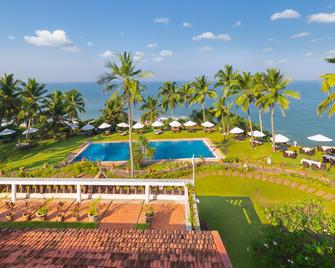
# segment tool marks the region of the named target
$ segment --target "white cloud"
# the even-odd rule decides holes
[[[87,45],[91,47],[95,45],[91,42],[88,42]]]
[[[159,55],[162,57],[168,57],[173,55],[173,52],[169,50],[164,50],[160,51]]]
[[[278,63],[286,63],[288,61],[285,59],[282,59],[278,60]]]
[[[182,25],[182,27],[187,28],[189,28],[193,25],[189,22],[183,22]]]
[[[61,47],[62,50],[73,52],[78,52],[79,50],[80,49],[76,46],[67,46],[65,47]]]
[[[329,49],[328,54],[335,54],[335,50],[330,50]]]
[[[335,12],[331,13],[321,13],[313,14],[307,17],[309,22],[326,23],[335,23]]]
[[[295,19],[301,17],[301,15],[296,11],[292,9],[287,9],[281,12],[275,13],[270,17],[271,22],[272,21],[283,19]]]
[[[164,59],[161,57],[154,57],[152,60],[155,62],[160,62]]]
[[[242,26],[242,22],[240,21],[236,21],[233,25],[233,27],[241,27]]]
[[[198,50],[203,51],[210,51],[214,49],[213,47],[209,46],[201,46],[203,47],[198,47]]]
[[[307,57],[309,57],[313,55],[313,53],[309,52],[304,55]]]
[[[68,38],[65,31],[61,30],[56,30],[52,32],[47,30],[38,30],[34,33],[37,35],[33,36],[25,36],[24,38],[25,40],[28,44],[43,47],[61,47],[72,46],[73,42]]]
[[[269,47],[270,48],[266,48],[265,47],[264,52],[269,52],[273,51],[273,48]]]
[[[149,48],[155,48],[159,45],[156,43],[150,43],[146,46]]]
[[[300,32],[302,33],[298,33],[291,36],[291,38],[300,38],[305,37],[309,35],[311,35],[307,32]]]
[[[267,41],[270,42],[279,42],[280,40],[273,38],[267,38]]]
[[[100,55],[100,57],[109,58],[115,56],[115,53],[109,50],[106,50],[105,52]]]
[[[323,38],[316,38],[309,41],[312,43],[318,42],[323,40]]]
[[[144,53],[140,51],[136,51],[133,58],[134,58],[135,61],[138,61],[143,59],[145,54]]]
[[[11,34],[8,36],[8,39],[13,40],[16,38]]]
[[[267,65],[272,66],[274,63],[274,61],[272,60],[267,60],[266,63]]]
[[[154,21],[154,23],[163,24],[168,25],[170,23],[170,19],[166,17],[158,17],[160,18],[155,18]]]
[[[215,35],[214,33],[210,32],[205,32],[192,38],[192,40],[196,41],[205,40],[205,39],[210,40],[221,40],[225,42],[229,42],[232,39],[230,35],[226,34],[221,34]]]

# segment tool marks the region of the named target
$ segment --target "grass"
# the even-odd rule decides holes
[[[262,267],[259,263],[257,258],[253,255],[252,246],[252,242],[259,237],[262,226],[267,223],[262,211],[264,208],[285,203],[293,203],[300,200],[313,199],[318,199],[314,195],[284,186],[261,181],[241,178],[236,178],[221,176],[213,176],[200,176],[196,181],[196,191],[200,201],[199,208],[201,221],[206,223],[210,229],[218,230],[232,260],[234,267]],[[330,202],[326,202],[326,209],[328,213],[335,213],[335,204]]]
[[[0,228],[8,228],[23,229],[27,228],[31,229],[46,228],[54,228],[63,229],[67,228],[86,229],[93,229],[98,227],[98,223],[94,222],[58,222],[38,221],[29,221],[25,222],[0,222]]]

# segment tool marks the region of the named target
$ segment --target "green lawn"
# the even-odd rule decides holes
[[[261,181],[242,178],[233,178],[221,176],[203,176],[196,179],[196,191],[200,201],[199,207],[201,220],[207,224],[210,229],[218,230],[232,260],[234,267],[262,267],[253,255],[251,242],[259,237],[262,225],[267,223],[262,212],[262,208],[269,207],[287,202],[293,203],[299,200],[312,199],[317,199],[314,195],[303,192],[284,186]],[[335,213],[335,204],[328,202],[325,207],[329,213]]]

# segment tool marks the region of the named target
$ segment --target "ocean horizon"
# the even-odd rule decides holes
[[[316,113],[316,108],[320,102],[324,99],[325,94],[321,92],[321,82],[317,80],[306,80],[304,81],[295,81],[290,84],[288,88],[299,92],[301,95],[301,100],[291,100],[290,108],[286,112],[286,117],[283,117],[280,110],[276,108],[275,117],[275,122],[276,132],[284,135],[290,138],[291,142],[296,141],[300,144],[313,145],[316,144],[305,138],[319,133],[335,139],[335,128],[334,119],[330,119],[325,115],[319,118]],[[104,93],[103,87],[94,82],[50,82],[46,84],[49,92],[58,89],[64,91],[74,88],[78,89],[83,95],[86,102],[86,113],[80,115],[81,119],[94,119],[100,116],[100,110],[104,108],[105,101],[109,98],[110,94]],[[163,82],[159,81],[147,81],[142,83],[145,87],[143,94],[145,97],[150,96],[157,96],[159,89]],[[263,114],[263,125],[266,130],[271,130],[269,113]],[[179,117],[186,115],[185,110],[179,106],[173,112],[174,116]],[[251,111],[252,120],[258,124],[258,114],[256,109],[252,106]],[[238,107],[234,107],[232,111],[237,113],[246,118],[246,114]],[[142,113],[137,108],[134,112],[134,116],[137,121]],[[189,110],[195,109],[199,109],[200,105],[192,105]],[[211,105],[214,100],[207,100],[206,105]],[[172,114],[168,112],[161,116],[169,117]],[[185,81],[179,81],[176,83],[182,83]]]

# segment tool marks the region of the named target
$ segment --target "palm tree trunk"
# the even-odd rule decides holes
[[[204,102],[202,103],[203,117],[203,122],[205,122],[206,121],[205,110]]]
[[[31,125],[31,121],[32,120],[28,119],[28,123],[26,137],[26,141],[28,141],[29,137],[29,130]]]
[[[263,132],[263,128],[262,117],[262,109],[260,109],[259,112],[259,117],[260,131]]]
[[[275,136],[274,121],[274,106],[272,106],[271,109],[271,120],[272,136],[272,147],[274,153],[275,151]]]
[[[2,123],[4,116],[5,112],[3,108],[0,113],[0,128]]]
[[[134,178],[134,168],[133,157],[132,140],[132,108],[131,103],[129,98],[128,100],[128,116],[129,134],[129,145],[130,163],[130,172],[131,178]]]
[[[249,107],[247,111],[248,115],[248,118],[250,130],[252,135],[251,136],[251,144],[252,148],[254,147],[254,143],[253,130],[251,118],[249,109]]]
[[[225,133],[225,127],[224,120],[224,116],[222,112],[221,117],[221,124],[223,133]],[[224,137],[225,139],[225,136]]]

